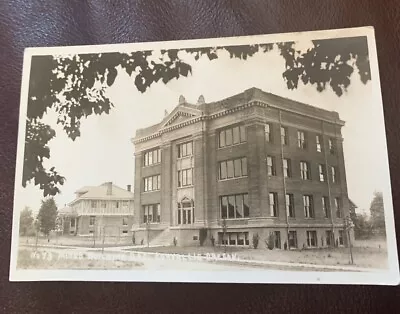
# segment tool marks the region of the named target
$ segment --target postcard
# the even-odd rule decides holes
[[[91,46],[27,48],[24,55],[15,186],[10,273],[10,281],[111,281],[352,284],[398,285],[399,271],[385,129],[374,31],[372,27],[226,38]]]

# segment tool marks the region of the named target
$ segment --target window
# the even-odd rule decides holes
[[[75,224],[76,222],[75,218],[71,218],[70,222],[70,226],[71,228],[75,228]]]
[[[331,167],[332,179],[332,183],[338,183],[338,175],[337,168],[334,166]]]
[[[288,145],[288,131],[287,127],[285,127],[281,126],[281,141],[282,145]]]
[[[322,207],[324,214],[325,218],[330,218],[331,214],[330,216],[330,209],[329,198],[325,196],[323,196],[322,199]]]
[[[222,180],[236,177],[240,177],[247,176],[247,159],[248,158],[245,157],[232,160],[223,161],[219,163],[219,179]]]
[[[272,141],[271,125],[270,124],[266,124],[265,127],[265,137],[267,142],[272,142]]]
[[[277,193],[275,192],[270,192],[269,195],[269,199],[270,215],[273,217],[277,217],[278,215],[278,206]]]
[[[298,143],[298,147],[302,149],[306,149],[307,147],[305,132],[303,131],[298,131],[297,133]]]
[[[143,222],[146,223],[159,223],[160,221],[160,204],[151,204],[149,205],[144,205],[143,207],[144,217]]]
[[[297,248],[297,232],[295,231],[289,231],[288,236],[289,249],[292,248]]]
[[[232,129],[233,133],[233,145],[240,143],[240,131],[239,127],[235,127]]]
[[[128,224],[128,218],[124,217],[122,219],[122,224],[123,226],[127,226]]]
[[[295,217],[294,204],[294,198],[293,194],[289,194],[289,193],[285,195],[286,209],[286,210],[288,217],[293,218]]]
[[[342,216],[342,212],[341,199],[339,197],[335,197],[335,201],[336,215],[337,218],[342,218],[343,214]]]
[[[144,190],[145,192],[149,191],[153,191],[160,190],[161,186],[161,179],[160,175],[154,175],[156,176],[152,176],[144,178]]]
[[[322,144],[321,135],[316,135],[316,148],[317,152],[322,152]]]
[[[193,168],[188,168],[190,169],[178,170],[178,187],[187,186],[193,185]]]
[[[269,176],[274,176],[276,175],[275,158],[276,157],[271,156],[267,156],[267,172]]]
[[[325,181],[326,173],[325,165],[321,164],[318,165],[319,173],[319,178],[320,182],[324,182]]]
[[[286,159],[283,159],[283,169],[284,177],[287,177],[288,178],[292,176],[291,171],[291,161],[292,160],[284,158]]]
[[[313,199],[311,195],[303,195],[303,197],[304,213],[306,218],[314,218],[314,217]]]
[[[326,245],[328,246],[332,246],[334,241],[333,240],[333,232],[330,230],[326,230]]]
[[[331,154],[335,154],[336,150],[334,139],[330,138],[328,142],[329,148],[330,155]]]
[[[94,216],[90,216],[89,219],[89,226],[94,226],[95,224],[96,217]]]
[[[339,230],[338,233],[339,234],[338,237],[338,244],[343,246],[344,244],[344,232],[343,230]]]
[[[301,177],[303,180],[311,180],[311,175],[309,163],[305,161],[301,161],[300,163],[300,167]]]
[[[101,201],[100,204],[101,209],[102,208],[106,208],[106,201]]]
[[[248,194],[238,194],[234,195],[220,196],[220,201],[221,219],[236,219],[245,218],[249,217],[249,211]]]
[[[246,142],[246,130],[245,126],[241,125],[242,126],[237,126],[230,128],[222,130],[219,133],[219,147],[221,148],[223,147],[235,145],[241,143]]]
[[[114,202],[114,207],[117,208],[119,208],[119,202],[117,201]]]
[[[193,201],[186,198],[179,203],[178,204],[178,210],[177,214],[178,218],[177,220],[179,225],[184,224],[190,224],[194,223],[194,203]]]
[[[317,232],[315,231],[307,231],[307,246],[310,247],[317,247]]]
[[[224,233],[219,231],[218,236],[218,242],[224,245],[236,246],[249,245],[249,237],[248,232],[228,232]]]
[[[161,151],[159,148],[146,152],[144,155],[144,166],[148,166],[153,164],[157,164],[161,162]]]
[[[122,232],[123,234],[127,234],[128,232],[128,230],[123,230]]]
[[[188,143],[183,143],[178,145],[178,158],[182,158],[187,156],[191,156],[193,153],[193,146],[192,142],[186,142]]]
[[[91,207],[93,208],[97,208],[97,201],[93,200],[91,202]]]

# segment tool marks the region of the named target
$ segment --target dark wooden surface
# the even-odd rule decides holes
[[[29,46],[75,45],[189,39],[339,28],[371,25],[375,27],[378,51],[395,210],[400,206],[400,180],[397,176],[400,165],[400,126],[400,3],[396,0],[381,1],[317,0],[220,1],[216,0],[168,1],[115,1],[17,0],[11,1],[1,0],[0,5],[0,251],[0,312],[6,313],[109,312],[239,312],[302,312],[336,313],[341,312],[364,313],[369,312],[394,313],[398,307],[399,287],[356,286],[254,285],[123,283],[8,283],[15,162],[23,49]],[[397,210],[395,223],[399,228],[399,211]]]

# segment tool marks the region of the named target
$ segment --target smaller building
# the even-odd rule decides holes
[[[134,195],[131,191],[131,186],[129,185],[124,189],[112,184],[112,182],[107,182],[97,186],[86,186],[81,188],[75,192],[76,198],[63,208],[58,211],[60,223],[62,226],[62,234],[85,236],[100,236],[104,234],[108,236],[128,236],[133,223],[134,211]]]

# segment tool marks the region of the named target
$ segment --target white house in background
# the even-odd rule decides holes
[[[80,235],[84,236],[91,235],[99,236],[104,233],[111,236],[128,235],[133,223],[134,211],[134,195],[131,191],[131,184],[124,189],[112,184],[112,182],[107,182],[97,186],[85,186],[79,189],[75,192],[76,198],[66,206],[59,210],[59,216],[62,221],[63,228],[63,234]]]

